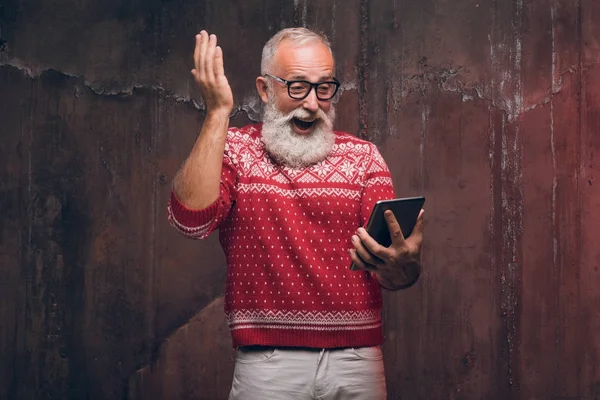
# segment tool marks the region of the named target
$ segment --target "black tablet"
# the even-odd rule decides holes
[[[372,237],[381,245],[387,247],[391,245],[391,238],[384,215],[384,212],[389,209],[393,212],[399,224],[405,238],[409,237],[416,223],[419,214],[424,204],[425,199],[422,195],[418,197],[403,198],[378,201],[373,208],[368,222],[365,228],[371,237]],[[351,269],[354,270],[358,269],[352,262]]]

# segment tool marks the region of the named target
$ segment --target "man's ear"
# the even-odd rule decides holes
[[[256,86],[258,93],[262,100],[265,104],[268,102],[268,98],[269,98],[267,82],[265,78],[261,76],[260,76],[256,78]]]

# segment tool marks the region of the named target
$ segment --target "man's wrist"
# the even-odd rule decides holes
[[[390,273],[377,273],[376,276],[380,285],[386,289],[391,290],[396,290],[405,289],[415,284],[419,279],[421,272],[421,268],[420,263],[416,262],[406,265]]]
[[[226,119],[228,120],[231,114],[232,109],[227,107],[221,107],[217,108],[212,108],[207,110],[207,118],[216,119]]]

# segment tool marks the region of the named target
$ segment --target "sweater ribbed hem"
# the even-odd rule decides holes
[[[219,199],[215,200],[212,204],[205,208],[200,210],[191,209],[187,207],[179,200],[174,191],[172,190],[169,205],[173,218],[180,224],[186,227],[193,228],[200,227],[213,221],[216,216],[219,205]]]
[[[312,330],[308,331],[288,329],[262,329],[258,328],[248,329],[238,329],[231,332],[233,347],[256,345],[284,347],[332,348],[364,347],[381,345],[383,341],[381,326],[377,328],[358,330],[320,331]]]

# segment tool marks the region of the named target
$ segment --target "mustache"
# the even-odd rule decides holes
[[[286,114],[281,114],[277,116],[273,119],[273,122],[278,123],[287,123],[295,118],[306,121],[312,121],[325,124],[327,127],[332,128],[333,123],[327,114],[320,108],[316,112],[311,112],[307,110],[301,106],[293,110]]]

